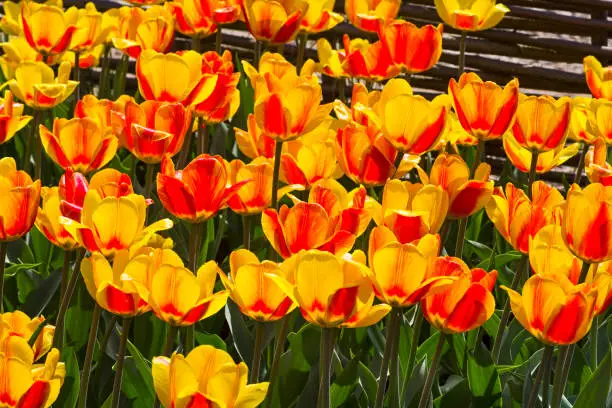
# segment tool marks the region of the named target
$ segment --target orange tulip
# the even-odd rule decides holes
[[[41,184],[40,180],[32,181],[31,177],[25,172],[17,170],[15,160],[11,157],[0,158],[0,196],[3,197],[0,201],[0,242],[6,242],[15,240],[26,234],[30,230],[34,224],[38,210],[41,190]]]
[[[519,102],[516,113],[516,119],[512,127],[512,134],[517,143],[523,148],[540,153],[551,151],[565,144],[570,119],[571,101],[568,97],[563,97],[556,100],[549,96],[526,96],[520,93]]]
[[[163,219],[145,227],[146,209],[146,202],[144,196],[133,194],[120,197],[112,196],[104,196],[102,191],[90,188],[85,197],[80,222],[62,216],[61,221],[76,241],[90,252],[101,252],[104,256],[111,258],[119,251],[132,247],[145,246],[150,238],[158,231],[170,229],[174,223],[168,219]]]
[[[568,192],[565,204],[563,208],[563,237],[569,249],[578,257],[587,262],[596,263],[612,260],[612,188],[595,182],[582,189],[577,184],[573,184]]]
[[[594,142],[596,138],[589,126],[588,116],[589,116],[590,105],[593,100],[594,99],[581,97],[573,97],[572,102],[571,115],[569,129],[569,133],[568,137],[573,140],[579,142],[584,142],[590,144]]]
[[[400,0],[345,0],[344,10],[350,23],[359,29],[372,32],[377,32],[380,27],[394,20],[398,14],[401,2]]]
[[[584,58],[584,70],[587,84],[594,98],[602,98],[612,100],[612,67],[603,67],[601,63],[593,56],[588,56]]]
[[[379,26],[378,33],[380,39],[384,46],[388,51],[394,65],[404,71],[410,73],[419,73],[431,69],[438,61],[442,52],[442,41],[443,25],[440,24],[436,27],[432,25],[426,25],[420,28],[410,22],[401,20],[397,20],[388,24]]]
[[[35,224],[39,231],[53,244],[65,250],[72,250],[78,247],[78,244],[60,222],[60,218],[62,214],[60,209],[61,205],[61,201],[58,187],[43,187],[41,192],[42,200],[42,208],[39,209],[36,219]]]
[[[506,184],[505,192],[501,187],[496,187],[491,200],[487,204],[485,208],[488,216],[500,234],[517,250],[525,254],[529,252],[529,242],[537,233],[541,229],[550,224],[560,224],[561,220],[560,206],[565,201],[558,190],[542,181],[536,181],[532,187],[532,200],[530,201],[524,191],[516,187],[511,183]]]
[[[165,155],[172,157],[180,151],[191,123],[192,111],[179,103],[160,102],[151,100],[138,104],[132,101],[128,101],[125,106],[125,115],[115,114],[121,116],[120,122],[124,122],[125,126],[119,137],[121,144],[140,160],[149,164],[160,163]]]
[[[493,192],[494,181],[489,180],[491,169],[490,165],[485,163],[481,163],[476,170],[474,175],[474,179],[470,180],[470,170],[464,160],[458,155],[442,153],[436,158],[429,176],[423,170],[419,168],[419,175],[423,183],[436,185],[442,188],[449,196],[449,205],[448,214],[449,218],[463,218],[468,217],[483,208],[489,201]]]
[[[244,0],[242,6],[243,13],[247,27],[256,40],[267,42],[274,45],[283,44],[292,41],[295,37],[300,27],[301,22],[308,8],[308,3],[303,0],[290,1],[286,0]]]
[[[463,128],[468,132],[479,139],[484,140],[499,139],[511,126],[515,117],[519,100],[518,82],[516,78],[506,84],[503,89],[495,83],[488,81],[484,82],[476,73],[469,72],[462,74],[458,82],[452,77],[449,82],[448,92],[452,99],[454,109]]]
[[[333,11],[335,2],[334,0],[320,0],[316,2],[308,2],[308,8],[301,22],[300,30],[305,33],[311,34],[324,32],[331,29],[343,21],[344,19],[342,15]]]
[[[556,149],[538,154],[536,166],[536,173],[541,174],[545,173],[562,164],[580,152],[580,143],[574,143],[566,146],[560,144]],[[507,157],[516,168],[520,171],[526,173],[530,171],[532,156],[532,152],[525,148],[521,147],[509,131],[503,138],[503,146]]]
[[[310,191],[307,203],[294,198],[294,205],[291,209],[284,204],[278,212],[274,209],[266,209],[262,215],[262,226],[264,234],[276,251],[284,258],[288,258],[302,250],[318,249],[340,255],[344,254],[352,248],[357,237],[365,231],[371,219],[369,212],[365,209],[366,191],[362,186],[351,195],[335,180],[324,180],[316,184]]]
[[[378,322],[391,310],[390,306],[383,304],[373,305],[374,295],[371,284],[368,278],[370,272],[365,265],[365,256],[362,252],[358,252],[351,258],[347,256],[341,258],[329,253],[316,250],[309,250],[296,255],[292,278],[293,284],[278,275],[268,274],[294,302],[299,305],[302,315],[307,321],[322,327],[343,327],[352,328],[369,326]]]
[[[528,254],[532,272],[539,275],[554,277],[561,275],[575,285],[579,283],[583,262],[572,254],[565,244],[562,235],[562,227],[557,223],[542,226],[542,228],[529,240],[529,249]]]
[[[243,154],[252,159],[261,156],[268,158],[273,158],[275,149],[275,140],[263,132],[257,125],[254,114],[249,114],[247,121],[247,131],[236,128],[234,128],[237,146]]]
[[[57,55],[67,50],[74,34],[77,29],[78,11],[77,7],[72,7],[65,12],[60,7],[32,2],[26,2],[21,11],[21,21],[23,29],[23,33],[30,46],[38,52],[44,55]]]
[[[595,137],[603,139],[608,144],[612,144],[612,100],[599,99],[593,101],[590,105],[587,114],[588,121],[587,128]]]
[[[236,364],[230,355],[226,352],[209,345],[202,345],[193,349],[186,357],[180,354],[173,353],[171,357],[154,357],[152,361],[153,382],[157,396],[164,408],[178,407],[211,407],[215,406],[224,407],[249,408],[258,406],[266,396],[269,383],[265,382],[247,385],[248,375],[248,368],[244,362]]]
[[[276,321],[292,311],[296,306],[293,302],[281,289],[269,275],[274,275],[286,280],[291,279],[292,270],[284,265],[268,261],[260,262],[255,254],[245,249],[240,249],[230,253],[230,276],[226,275],[220,271],[220,277],[231,298],[238,306],[241,312],[253,320],[264,322]]]
[[[378,227],[374,228],[371,235],[377,234],[377,229],[386,236],[394,235],[396,240],[402,244],[406,244],[421,238],[426,235],[438,233],[446,217],[449,206],[449,197],[441,187],[431,185],[413,184],[407,181],[389,180],[384,187],[381,204],[374,201],[369,203],[369,208]],[[384,242],[389,241],[385,237]]]
[[[29,341],[32,336],[46,320],[43,316],[32,318],[17,309],[13,312],[0,313],[0,339],[10,336],[17,336],[27,341]],[[55,330],[55,326],[45,324],[37,335],[31,347],[33,354],[33,361],[37,361],[51,350]]]
[[[450,334],[467,332],[481,326],[491,317],[495,310],[495,301],[492,292],[497,276],[497,271],[487,272],[481,268],[470,269],[461,259],[447,256],[437,258],[432,266],[432,276],[439,277],[443,276],[457,278],[451,284],[445,287],[439,292],[424,298],[421,302],[423,314],[430,324],[442,332]]]
[[[161,203],[170,213],[183,220],[194,223],[205,221],[214,216],[220,209],[224,208],[233,195],[237,194],[238,190],[249,181],[245,180],[232,185],[228,183],[230,178],[229,165],[222,157],[204,154],[195,158],[182,170],[175,170],[174,164],[168,156],[164,157],[161,164],[161,171],[157,176],[157,190]]]
[[[214,292],[215,281],[220,269],[214,261],[209,261],[199,268],[196,275],[189,270],[183,267],[165,264],[160,266],[154,273],[148,292],[148,302],[156,316],[169,324],[176,326],[185,326],[192,325],[216,313],[225,306],[228,296],[227,291]]]
[[[477,2],[464,2],[453,0],[435,0],[435,6],[439,16],[445,23],[458,30],[465,31],[478,31],[487,30],[497,25],[510,10],[503,4],[496,4],[496,0],[485,0]]]
[[[203,38],[209,36],[217,31],[217,27],[213,18],[212,1],[206,0],[176,0],[165,4],[165,6],[174,17],[177,31],[187,36],[192,37]]]
[[[565,345],[575,343],[584,337],[589,331],[594,313],[594,306],[597,294],[590,284],[574,285],[563,275],[552,277],[535,274],[526,281],[520,294],[509,288],[502,286],[508,293],[513,314],[521,325],[540,341],[546,344],[557,345]]]
[[[145,10],[136,8],[124,7],[120,8],[119,25],[119,36],[112,39],[114,47],[133,58],[138,58],[142,51],[147,50],[152,50],[163,53],[169,50],[174,38],[174,27],[172,15],[165,9],[161,6],[153,6]]]
[[[588,178],[591,183],[600,183],[606,186],[612,185],[612,166],[607,161],[607,145],[602,139],[596,139],[595,141],[588,151],[585,157],[585,171]]]
[[[14,102],[12,93],[9,91],[5,91],[4,98],[0,99],[0,144],[7,142],[15,136],[15,134],[25,127],[33,117],[26,115],[22,115],[24,107],[22,104],[16,103]]]
[[[104,166],[114,157],[118,146],[118,139],[110,133],[105,133],[97,121],[87,118],[78,118],[72,119],[56,118],[53,123],[53,128],[52,132],[43,125],[40,125],[40,137],[42,144],[50,158],[62,168],[71,168],[76,172],[88,173]]]

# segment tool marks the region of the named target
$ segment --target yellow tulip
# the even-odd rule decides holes
[[[435,0],[435,4],[438,14],[443,21],[454,28],[463,31],[480,31],[490,29],[497,25],[510,10],[503,4],[496,4],[496,0],[484,0],[476,2],[472,1],[452,0]]]

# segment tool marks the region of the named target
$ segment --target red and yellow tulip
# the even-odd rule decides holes
[[[4,52],[2,56],[0,56],[0,67],[6,80],[10,80],[15,78],[15,72],[18,66],[27,61],[35,62],[38,61],[43,61],[43,56],[40,54],[30,46],[25,38],[21,37],[11,37],[8,41],[0,44]],[[51,63],[57,63],[57,57],[46,57],[45,62]]]
[[[318,0],[313,2],[308,2],[308,8],[301,22],[300,29],[303,32],[309,34],[320,33],[331,29],[343,21],[344,17],[340,14],[333,11],[335,2],[334,0]]]
[[[607,144],[601,139],[596,139],[592,146],[587,153],[585,157],[585,171],[588,178],[591,183],[600,183],[606,186],[612,185],[612,166],[607,161]]]
[[[593,56],[588,56],[584,58],[584,70],[587,84],[594,98],[602,98],[612,100],[612,67],[603,67],[601,63]]]
[[[572,100],[571,116],[569,128],[569,139],[579,142],[584,142],[590,144],[594,142],[596,138],[589,126],[589,120],[588,120],[590,108],[590,105],[594,99],[582,97],[574,97]]]
[[[420,28],[410,22],[401,20],[397,20],[388,24],[379,26],[378,34],[383,45],[388,51],[393,65],[405,72],[410,73],[418,73],[431,69],[438,61],[442,52],[442,41],[443,25],[440,24],[436,27],[432,25],[426,25]]]
[[[13,311],[0,314],[0,339],[10,336],[17,336],[27,341],[36,333],[40,326],[46,321],[42,315],[31,319],[28,315],[18,310]],[[33,361],[37,361],[51,350],[55,328],[53,325],[45,324],[38,333],[31,346],[33,354]]]
[[[284,44],[293,40],[297,34],[300,27],[301,22],[305,15],[309,6],[308,2],[301,0],[243,0],[242,9],[243,15],[248,29],[256,40],[263,41],[275,45]]]
[[[275,150],[275,140],[266,134],[258,127],[253,114],[249,114],[247,121],[247,130],[245,130],[234,128],[237,146],[243,154],[252,159],[262,156],[268,158],[273,158]]]
[[[212,1],[204,0],[177,0],[164,4],[168,11],[173,15],[177,31],[189,37],[203,38],[209,36],[217,31],[217,27],[213,18]]]
[[[6,91],[3,98],[0,99],[0,144],[7,142],[15,136],[15,134],[25,127],[33,117],[23,114],[24,105],[14,102],[12,93],[10,91]]]
[[[61,103],[68,98],[77,87],[78,82],[69,80],[71,71],[70,64],[66,62],[62,62],[59,67],[57,76],[56,78],[53,69],[48,66],[43,62],[25,62],[18,66],[15,72],[15,78],[7,82],[11,92],[19,99],[31,108],[39,110],[48,109],[53,107]]]
[[[38,4],[35,2],[26,2],[21,10],[21,25],[23,30],[23,34],[30,46],[38,52],[44,55],[55,55],[60,54],[67,50],[77,29],[78,13],[77,7],[72,7],[65,12],[61,7],[45,4]]]
[[[588,121],[587,128],[596,138],[601,138],[608,144],[612,144],[612,100],[599,99],[592,101],[587,112]]]
[[[608,261],[600,264],[591,266],[585,282],[591,282],[597,291],[597,298],[594,307],[594,311],[595,315],[600,315],[606,312],[612,303],[612,262]]]
[[[528,254],[532,272],[539,275],[554,277],[561,275],[575,285],[579,283],[581,272],[583,262],[572,254],[567,247],[563,239],[562,228],[558,223],[543,226],[529,241],[529,250]]]
[[[559,144],[555,149],[548,151],[539,153],[537,157],[536,169],[536,173],[541,174],[545,173],[556,167],[561,165],[574,156],[580,151],[580,143],[574,143],[566,146]],[[530,150],[521,146],[514,137],[511,132],[507,132],[503,138],[503,146],[507,157],[518,170],[525,173],[529,173],[533,154]]]
[[[496,4],[496,0],[485,0],[477,2],[465,2],[454,0],[435,0],[435,5],[439,16],[445,23],[458,30],[465,31],[478,31],[487,30],[496,26],[510,10],[504,4]]]
[[[344,10],[350,23],[361,30],[373,32],[377,32],[380,27],[392,21],[397,17],[401,4],[401,0],[345,0]]]
[[[88,2],[84,8],[78,10],[76,24],[76,29],[72,37],[69,48],[72,51],[80,54],[89,53],[96,48],[104,44],[113,27],[108,24],[104,24],[102,13],[98,12],[93,2]]]
[[[163,53],[169,50],[174,38],[174,20],[172,15],[162,6],[155,5],[145,10],[144,9],[125,7],[120,8],[118,36],[112,39],[114,46],[127,55],[133,58],[137,58],[145,50],[152,50]]]
[[[73,238],[60,222],[60,217],[63,215],[61,211],[61,201],[58,187],[43,187],[41,192],[42,202],[42,206],[39,210],[36,219],[35,224],[39,231],[53,244],[65,250],[72,250],[80,246]]]

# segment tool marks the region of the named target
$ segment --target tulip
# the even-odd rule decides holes
[[[588,114],[590,105],[593,100],[590,98],[576,97],[572,99],[571,117],[570,121],[568,138],[578,142],[584,142],[588,144],[592,144],[595,141],[596,137],[591,131],[588,125]]]
[[[241,312],[252,319],[261,322],[269,322],[279,320],[294,309],[295,305],[271,277],[271,275],[287,280],[291,279],[292,271],[284,265],[268,261],[260,262],[255,254],[245,249],[240,249],[230,253],[230,272],[229,277],[219,270],[221,281],[229,293],[229,297],[237,304]]]
[[[275,141],[274,139],[262,132],[262,130],[258,127],[253,114],[249,114],[247,121],[247,131],[236,128],[234,128],[237,146],[244,155],[252,159],[261,156],[268,158],[274,158]]]
[[[562,164],[577,154],[581,146],[577,143],[566,146],[560,144],[554,150],[538,153],[536,167],[536,173],[541,174],[545,173]],[[521,172],[528,173],[530,169],[533,153],[519,144],[510,131],[503,136],[503,146],[507,157],[516,168]]]
[[[0,206],[0,244],[16,240],[27,233],[33,226],[37,215],[41,189],[41,184],[40,180],[32,181],[31,177],[23,171],[17,171],[15,160],[11,157],[0,158],[0,195],[2,198]]]
[[[470,131],[466,131],[461,124],[457,116],[454,112],[449,112],[447,116],[447,124],[445,132],[439,142],[438,149],[446,151],[447,146],[454,150],[452,151],[458,152],[457,147],[461,145],[468,146],[475,146],[479,144],[479,139],[471,134]]]
[[[23,114],[24,105],[14,102],[12,93],[9,91],[5,91],[4,98],[0,99],[0,144],[7,142],[15,136],[15,134],[25,127],[33,117]]]
[[[481,268],[470,269],[461,259],[447,256],[437,258],[432,266],[432,276],[457,277],[454,281],[439,292],[426,297],[420,302],[424,316],[430,324],[442,332],[448,334],[463,333],[481,326],[491,317],[495,310],[495,301],[492,292],[497,276],[497,271],[487,272]]]
[[[335,1],[331,0],[319,0],[317,1],[308,3],[308,8],[301,22],[300,30],[305,33],[310,34],[320,33],[331,29],[343,21],[344,19],[342,15],[333,11]]]
[[[587,112],[588,121],[587,128],[595,137],[604,139],[607,144],[612,144],[612,100],[598,99],[600,100],[595,100],[591,103]]]
[[[213,20],[219,25],[231,24],[237,21],[242,19],[241,0],[217,0],[212,2],[213,14]]]
[[[133,5],[140,6],[146,6],[157,5],[164,2],[166,0],[125,0],[129,3]]]
[[[78,9],[78,16],[76,22],[76,29],[72,37],[69,49],[79,54],[90,51],[94,48],[103,44],[113,28],[107,24],[103,24],[103,17],[102,13],[98,12],[93,2],[88,2],[83,9]]]
[[[182,149],[186,134],[191,124],[191,117],[192,111],[179,103],[170,103],[151,100],[144,102],[140,105],[132,101],[128,101],[125,106],[125,113],[119,121],[123,121],[125,126],[119,137],[121,144],[131,152],[138,159],[148,164],[160,163],[165,155],[173,157]]]
[[[517,143],[522,147],[529,150],[540,153],[547,152],[565,144],[570,117],[571,100],[567,97],[563,97],[556,100],[549,96],[526,96],[522,94],[519,97],[519,102],[516,114],[516,119],[512,127],[512,134]]]
[[[152,50],[163,53],[169,50],[174,38],[173,16],[161,6],[152,6],[146,10],[123,7],[120,10],[120,23],[119,36],[113,39],[113,45],[125,54],[133,58],[138,58],[142,51],[147,50]]]
[[[0,57],[0,67],[6,80],[10,80],[15,78],[15,69],[24,62],[29,61],[35,62],[43,60],[43,56],[31,47],[30,46],[25,38],[21,37],[12,37],[6,42],[0,44],[5,54]],[[45,62],[55,63],[58,58],[52,57],[48,57]]]
[[[592,146],[587,153],[585,159],[585,171],[590,182],[593,183],[600,183],[606,186],[612,185],[612,166],[607,161],[607,144],[601,139],[596,139]]]
[[[56,118],[53,123],[53,131],[48,130],[44,125],[40,125],[40,138],[43,146],[50,158],[62,168],[70,168],[77,172],[88,173],[104,166],[114,158],[118,145],[117,137],[109,133],[104,134],[104,130],[96,120],[85,118],[66,119],[62,118]]]
[[[158,318],[174,326],[188,326],[213,315],[225,306],[228,295],[227,291],[214,292],[215,279],[220,269],[214,261],[210,261],[200,267],[195,275],[189,270],[183,267],[170,265],[161,265],[154,273],[148,292],[148,302],[153,311]]]
[[[61,222],[79,244],[91,252],[101,252],[104,256],[111,258],[119,251],[134,246],[138,247],[146,245],[147,241],[158,231],[172,228],[172,221],[168,219],[163,219],[145,227],[146,209],[146,202],[143,196],[132,194],[120,197],[108,196],[104,197],[97,189],[91,189],[86,193],[80,222],[65,217],[61,217]]]
[[[612,260],[612,188],[596,183],[581,189],[577,184],[573,184],[569,190],[563,210],[563,237],[570,251],[585,262],[596,263]]]
[[[421,180],[424,184],[432,184],[441,187],[449,196],[449,205],[448,214],[449,218],[463,218],[468,217],[483,208],[489,201],[493,192],[493,181],[489,179],[491,168],[487,163],[481,163],[476,169],[473,180],[470,180],[470,171],[464,160],[458,155],[450,155],[442,152],[436,159],[434,163],[429,176],[419,167],[419,173]]]
[[[226,352],[209,345],[202,345],[194,349],[185,357],[181,354],[174,353],[171,357],[154,357],[152,363],[153,382],[156,393],[162,405],[166,408],[182,406],[201,406],[254,407],[258,406],[265,398],[268,388],[268,382],[247,385],[248,369],[245,363],[235,364],[231,356]]]
[[[136,62],[136,75],[141,95],[147,100],[153,100],[167,102],[180,102],[186,105],[200,103],[210,96],[216,86],[217,77],[213,75],[203,75],[204,70],[202,56],[194,51],[188,51],[179,54],[171,53],[165,54],[150,50],[144,50]]]
[[[567,247],[563,239],[561,226],[557,223],[543,226],[529,241],[529,259],[532,271],[535,274],[554,277],[562,275],[575,285],[579,283],[583,262],[572,254]]]
[[[3,2],[4,13],[0,21],[0,29],[10,36],[18,36],[22,35],[21,16],[22,9],[29,0],[22,0],[18,2],[8,1]],[[62,7],[62,1],[52,0],[48,0],[44,4],[60,7]]]
[[[501,288],[508,292],[512,311],[519,323],[536,338],[545,344],[554,345],[566,345],[575,343],[587,334],[590,328],[594,312],[594,306],[596,298],[596,291],[588,284],[573,285],[565,276],[561,275],[553,277],[536,274],[529,278],[523,287],[522,295],[502,285]]]
[[[471,2],[460,2],[453,0],[435,0],[436,9],[443,22],[458,30],[465,31],[478,31],[487,30],[496,26],[510,10],[504,4],[496,4],[496,0],[485,0],[477,3]]]
[[[79,54],[78,65],[80,69],[88,69],[99,65],[105,47],[101,44],[96,46],[89,50],[83,52]],[[68,51],[61,55],[60,61],[65,61],[71,64],[71,67],[74,68],[75,64],[76,55],[73,51]]]
[[[516,78],[507,83],[503,89],[494,82],[484,81],[475,73],[463,73],[458,82],[452,77],[449,82],[448,92],[452,99],[454,109],[461,125],[467,132],[481,140],[499,139],[511,126],[515,117],[519,100],[518,82]]]
[[[379,26],[378,33],[380,39],[383,45],[388,51],[392,61],[395,66],[408,73],[419,73],[431,69],[438,61],[442,52],[442,41],[443,25],[439,24],[436,28],[432,25],[426,25],[420,28],[407,21],[397,20],[385,25]]]
[[[307,202],[294,199],[294,206],[290,209],[284,204],[279,211],[271,208],[264,211],[262,215],[262,226],[264,234],[274,248],[284,259],[303,250],[318,249],[340,255],[347,253],[352,247],[357,237],[365,231],[371,219],[369,212],[365,209],[366,191],[362,186],[351,197],[339,183],[333,180],[324,180],[311,189]]]
[[[177,0],[164,5],[174,17],[177,31],[189,37],[203,38],[209,36],[217,31],[217,26],[213,18],[212,2],[203,0]]]
[[[586,282],[591,282],[597,291],[597,296],[594,308],[595,315],[600,315],[606,312],[612,303],[612,262],[607,262],[601,263],[596,266],[591,267]]]
[[[530,240],[543,228],[551,224],[560,224],[561,220],[560,206],[564,203],[564,199],[558,190],[542,181],[536,181],[532,187],[532,200],[528,198],[524,191],[516,187],[511,183],[506,184],[505,192],[501,187],[496,187],[493,193],[492,198],[487,204],[485,208],[488,216],[499,233],[512,245],[515,250],[528,254]]]
[[[23,28],[23,33],[30,46],[38,52],[44,55],[55,55],[60,54],[68,49],[74,34],[77,30],[78,10],[76,7],[72,7],[65,12],[59,7],[48,5],[42,5],[32,2],[26,2],[21,11],[21,21]]]
[[[11,92],[19,99],[31,108],[39,110],[48,109],[53,107],[61,103],[68,98],[77,87],[78,82],[69,80],[70,74],[70,64],[63,62],[59,66],[57,79],[54,76],[54,71],[43,62],[24,62],[15,70],[15,79],[8,81]]]
[[[593,56],[588,56],[584,58],[584,70],[587,84],[594,98],[602,98],[612,100],[612,67],[603,67],[601,63]]]
[[[41,316],[31,318],[19,310],[12,312],[7,312],[0,315],[0,338],[4,338],[10,336],[17,336],[27,341],[29,341],[32,336],[46,320]],[[31,347],[33,354],[33,361],[37,361],[51,350],[52,343],[55,327],[46,323],[38,333]]]
[[[70,167],[61,177],[58,186],[58,195],[60,202],[60,212],[62,216],[72,219],[80,222],[82,209],[84,202],[85,196],[89,188],[87,179],[80,173],[75,173]]]
[[[280,0],[244,0],[242,6],[243,13],[247,27],[256,40],[268,42],[273,45],[284,44],[293,40],[297,34],[302,20],[308,8],[308,2],[301,0],[294,1]]]
[[[61,204],[58,187],[43,187],[41,192],[42,200],[42,208],[39,209],[36,219],[35,224],[39,231],[54,245],[68,251],[72,250],[80,246],[72,237],[60,222],[60,218],[62,214],[60,210]]]
[[[91,94],[83,95],[82,99],[78,100],[74,109],[74,118],[89,118],[97,121],[104,134],[110,132],[118,136],[124,126],[124,118],[119,115],[112,114],[115,112],[124,112],[125,108],[121,109],[116,107],[113,101],[106,99],[99,99],[95,96]]]
[[[199,223],[207,220],[214,216],[218,211],[225,207],[233,195],[237,194],[238,190],[249,181],[245,180],[233,185],[228,183],[230,176],[228,168],[229,164],[219,156],[211,156],[204,154],[195,158],[182,170],[175,170],[174,164],[168,156],[164,157],[161,164],[161,171],[157,176],[157,190],[161,203],[170,213],[183,220],[193,223]]]
[[[399,11],[401,1],[397,0],[376,0],[372,1],[362,0],[345,0],[344,10],[350,23],[361,30],[373,32],[377,32],[380,27],[395,20]]]

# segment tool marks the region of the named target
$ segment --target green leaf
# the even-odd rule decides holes
[[[134,335],[133,340],[134,344],[143,355],[147,358],[152,358],[155,356],[160,355],[165,344],[166,334],[166,324],[162,321],[157,319],[152,313],[136,317],[133,322],[134,326]]]
[[[501,406],[501,397],[502,391],[501,382],[495,366],[488,351],[481,342],[476,348],[474,353],[469,353],[468,358],[467,371],[468,383],[473,399],[473,407],[497,407]]]
[[[609,349],[605,357],[596,369],[586,385],[582,388],[574,405],[574,408],[605,408],[612,377],[612,367],[611,356],[612,350]]]
[[[227,302],[225,309],[225,316],[231,332],[234,345],[242,360],[250,363],[252,361],[253,345],[254,341],[249,330],[247,328],[244,319],[237,306],[232,302]]]
[[[356,356],[347,364],[339,375],[335,379],[330,389],[331,407],[336,408],[341,407],[345,403],[356,387],[358,378],[357,373],[359,365],[359,360]]]
[[[467,381],[461,377],[456,375],[452,375],[441,388],[441,395],[434,400],[434,408],[441,408],[469,407],[471,404],[471,396]]]
[[[218,335],[209,333],[197,332],[195,333],[196,345],[210,345],[218,349],[223,349],[221,350],[227,351],[227,347],[225,342]]]
[[[52,300],[60,285],[61,279],[61,270],[57,270],[47,278],[39,282],[36,288],[32,290],[21,307],[20,310],[30,316],[38,316],[42,314],[49,303]]]
[[[484,244],[479,242],[470,240],[465,240],[468,245],[473,251],[481,261],[486,260],[488,261],[491,257],[492,252],[493,250],[491,248]]]
[[[427,368],[428,366],[426,358],[422,358],[417,360],[414,372],[409,381],[406,387],[406,391],[403,397],[403,408],[406,408],[414,406],[418,403],[424,386],[427,374]]]
[[[65,347],[61,354],[61,359],[64,363],[66,368],[66,375],[57,400],[54,405],[58,407],[73,408],[75,407],[78,401],[80,382],[80,373],[78,360],[74,350],[72,347]]]
[[[151,364],[145,360],[143,356],[133,343],[129,341],[127,346],[130,356],[125,359],[124,372],[123,384],[129,383],[130,387],[125,390],[126,394],[131,400],[136,399],[139,405],[146,406],[152,406],[154,402],[155,391],[153,383]],[[133,396],[128,390],[132,388]]]
[[[77,350],[85,346],[88,340],[90,327],[93,314],[94,302],[84,285],[78,285],[76,296],[73,296],[73,304],[69,308],[66,314],[66,331],[69,344]]]
[[[18,298],[20,303],[25,303],[27,297],[36,287],[38,275],[34,271],[28,270],[16,276],[18,292]]]
[[[370,406],[374,405],[377,388],[377,381],[375,376],[370,370],[364,363],[360,361],[358,367],[358,372],[360,383],[362,387],[365,392]]]
[[[13,264],[5,268],[5,277],[9,277],[14,276],[18,273],[22,271],[32,270],[39,267],[42,263],[22,263],[20,264]]]

